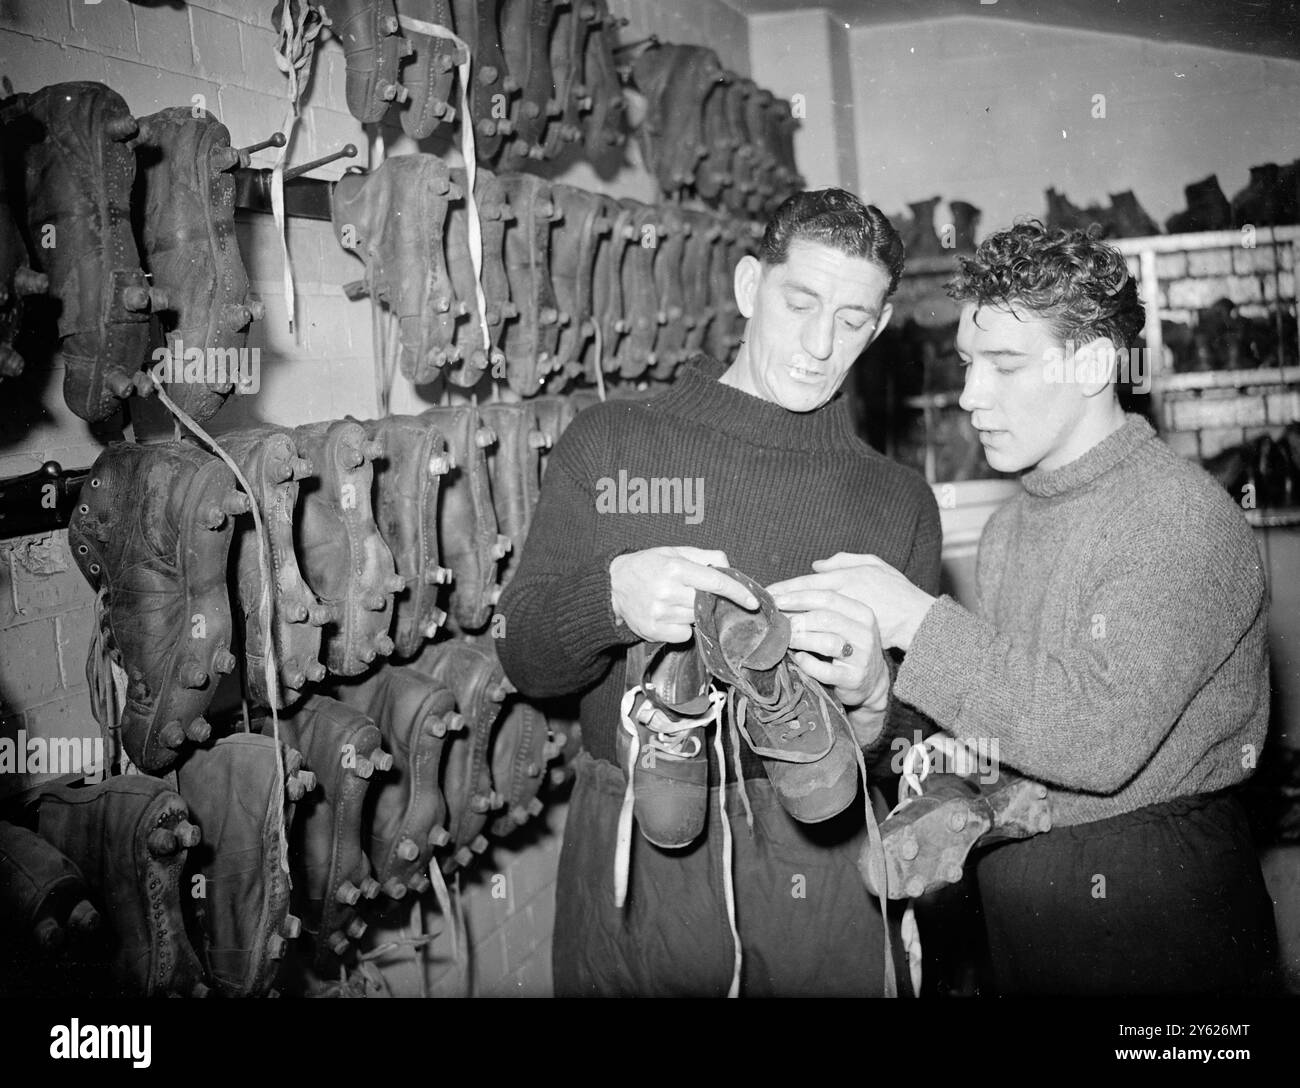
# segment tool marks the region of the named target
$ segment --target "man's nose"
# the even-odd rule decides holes
[[[965,378],[962,391],[959,397],[958,404],[961,409],[967,412],[972,412],[988,408],[988,387],[982,376],[982,369],[978,363],[973,363],[966,367]]]
[[[802,345],[809,355],[819,360],[825,360],[829,358],[834,348],[834,314],[814,316],[806,323],[802,337]]]

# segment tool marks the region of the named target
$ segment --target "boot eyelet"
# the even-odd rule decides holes
[[[96,575],[100,573],[100,566],[97,564],[91,564],[90,569],[91,573]]]
[[[84,544],[78,546],[77,550],[79,555],[84,555],[88,554],[88,546]]]
[[[89,509],[88,505],[83,503],[78,508],[78,512],[83,515],[87,515],[89,513]]]
[[[97,478],[93,478],[89,481],[91,488],[98,488],[100,485],[100,480]]]

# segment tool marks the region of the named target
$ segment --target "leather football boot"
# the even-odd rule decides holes
[[[965,201],[951,201],[950,208],[954,222],[953,250],[960,253],[975,252],[975,234],[981,215],[980,209]]]
[[[459,203],[453,207],[447,239],[450,267],[458,301],[457,316],[464,315],[468,319],[458,324],[453,355],[461,363],[450,373],[454,383],[467,388],[475,386],[490,369],[493,379],[506,374],[504,346],[507,325],[518,318],[519,312],[511,297],[511,285],[506,267],[505,231],[516,218],[506,188],[498,177],[484,168],[476,174],[475,197],[480,223],[482,278],[489,347],[484,348],[472,263],[469,254],[469,226],[467,205]],[[464,172],[456,169],[453,174],[464,188]]]
[[[73,412],[90,422],[103,421],[120,407],[121,400],[150,385],[139,369],[149,353],[149,308],[162,309],[167,299],[146,282],[131,228],[130,197],[136,162],[126,144],[139,130],[120,95],[100,83],[77,82],[51,85],[26,97],[26,117],[15,122],[20,133],[28,129],[32,140],[23,152],[25,160],[27,232],[38,271],[48,276],[49,295],[59,303],[57,361],[65,365],[64,397]]]
[[[50,843],[25,827],[0,822],[0,922],[3,926],[8,948],[16,948],[31,944],[43,955],[49,956],[64,949],[71,934],[73,946],[85,947],[101,929],[102,919],[88,898],[90,893],[79,868]]]
[[[448,358],[455,336],[455,295],[442,239],[449,227],[449,207],[462,199],[463,189],[453,181],[443,160],[427,153],[392,156],[369,174],[347,174],[335,185],[332,209],[333,224],[341,245],[357,254],[366,266],[365,280],[344,286],[345,294],[354,299],[369,296],[387,305],[398,319],[401,372],[416,385],[433,381]]]
[[[616,353],[618,372],[625,380],[638,378],[657,362],[655,345],[660,325],[666,323],[667,315],[661,309],[655,276],[655,262],[662,235],[662,221],[659,208],[627,200],[635,209],[627,229],[628,247],[622,263],[622,284],[628,333],[619,343]]]
[[[249,510],[249,497],[236,490],[234,476],[221,460],[187,443],[150,444],[112,443],[98,457],[82,487],[68,527],[69,544],[79,568],[95,591],[105,591],[102,618],[110,651],[127,675],[128,687],[121,728],[125,751],[138,768],[154,774],[170,765],[187,741],[202,743],[211,732],[203,717],[222,674],[230,673],[237,662],[230,650],[232,619],[226,581],[233,517]]]
[[[611,225],[605,198],[578,188],[558,183],[552,186],[552,195],[562,217],[551,238],[551,276],[558,308],[569,315],[569,321],[561,328],[556,354],[556,363],[571,375],[581,374],[587,342],[595,333],[594,287],[593,280],[599,248]]]
[[[48,277],[33,270],[26,246],[16,221],[9,191],[7,150],[0,149],[0,379],[18,376],[23,371],[24,361],[13,345],[22,327],[26,297],[47,293]]]
[[[730,167],[731,184],[722,190],[722,198],[725,208],[735,216],[744,217],[750,215],[750,202],[757,195],[761,161],[760,134],[750,129],[751,119],[760,116],[755,107],[760,90],[752,79],[737,78],[725,86],[725,101],[728,126],[733,134],[734,150]]]
[[[457,66],[466,59],[466,52],[449,39],[424,35],[410,29],[403,31],[414,52],[402,70],[401,81],[410,96],[399,115],[403,130],[414,139],[426,138],[442,125],[451,126],[457,117],[455,90]],[[452,28],[453,20],[450,0],[398,0],[399,13],[435,25]]]
[[[478,407],[481,419],[497,436],[497,442],[489,448],[488,461],[494,505],[500,530],[510,539],[512,547],[502,563],[500,582],[502,588],[508,585],[518,565],[540,491],[540,453],[549,440],[540,429],[532,402],[507,403],[499,402]]]
[[[700,198],[715,207],[722,201],[723,191],[734,183],[732,172],[733,157],[740,146],[740,138],[731,125],[730,119],[728,86],[733,80],[731,73],[723,71],[705,94],[701,104],[702,122],[702,140],[707,149],[695,172],[694,187]]]
[[[645,118],[637,131],[643,162],[648,172],[655,176],[660,192],[671,195],[678,192],[686,183],[676,170],[680,149],[672,145],[673,128],[681,120],[671,112],[666,101],[672,80],[681,76],[676,64],[678,52],[686,47],[654,41],[649,47],[638,53],[631,67],[632,81],[646,102]]]
[[[546,129],[543,147],[546,159],[558,157],[569,145],[582,139],[582,118],[592,107],[590,92],[586,83],[585,62],[587,43],[592,21],[597,15],[596,5],[588,0],[572,0],[554,5],[555,19],[551,37],[551,64],[556,99],[560,105],[559,117],[552,117]]]
[[[715,358],[722,360],[729,359],[736,337],[735,328],[741,317],[734,296],[734,262],[731,255],[738,238],[737,227],[720,219],[721,236],[710,248],[710,267],[711,303],[714,310],[714,318],[709,327],[707,337],[707,352]]]
[[[202,835],[202,842],[190,851],[188,881],[204,939],[205,958],[211,979],[221,993],[230,997],[262,996],[268,993],[285,952],[286,940],[299,936],[300,920],[289,913],[290,878],[281,865],[281,837],[292,823],[293,803],[316,786],[314,773],[302,770],[302,755],[295,750],[286,751],[284,765],[285,781],[282,795],[273,737],[238,731],[190,754],[177,770],[177,787]]]
[[[537,425],[545,440],[539,447],[539,484],[544,477],[550,453],[575,414],[575,407],[571,396],[541,396],[530,401],[537,418]]]
[[[729,710],[732,724],[759,757],[783,807],[801,822],[821,822],[839,813],[857,797],[859,773],[853,735],[842,708],[820,683],[805,675],[788,655],[790,624],[763,588],[743,574],[723,567],[721,572],[743,583],[761,604],[757,612],[745,611],[726,599],[710,593],[697,593],[695,640],[710,674],[732,688]]]
[[[491,812],[502,807],[505,798],[494,790],[491,768],[492,735],[506,697],[516,690],[503,671],[490,644],[457,639],[436,643],[426,648],[417,664],[420,671],[454,692],[458,710],[465,720],[468,728],[454,737],[445,758],[442,784],[449,811],[449,830],[453,855],[443,865],[445,873],[470,864],[487,847],[487,841],[483,834]]]
[[[508,836],[541,812],[544,806],[537,796],[544,782],[547,765],[561,753],[565,739],[552,737],[546,716],[528,701],[516,698],[509,703],[498,727],[492,750],[492,776],[495,787],[503,799],[504,812],[492,819],[488,833],[499,838]]]
[[[1025,838],[1050,830],[1053,825],[1047,786],[1001,769],[996,783],[979,785],[981,795],[992,811],[992,828],[979,839],[977,846],[982,848],[998,842]]]
[[[759,216],[776,190],[776,178],[779,165],[771,141],[771,122],[775,97],[772,92],[764,88],[756,88],[745,100],[746,123],[755,153],[753,160],[752,187],[747,194],[745,206],[750,217]]]
[[[229,131],[209,112],[185,107],[172,107],[139,120],[140,132],[133,144],[137,163],[137,189],[143,191],[141,250],[145,269],[168,302],[161,318],[172,361],[172,381],[163,383],[168,395],[197,422],[207,421],[221,406],[239,379],[252,376],[244,360],[249,323],[265,316],[263,304],[249,297],[247,276],[235,236],[234,212],[235,182],[229,171],[240,163],[239,151],[230,147]],[[193,349],[201,353],[202,366],[194,369],[187,359]]]
[[[1232,209],[1220,186],[1216,175],[1211,175],[1201,180],[1185,186],[1185,195],[1188,207],[1186,211],[1176,213],[1165,222],[1169,233],[1187,233],[1230,229],[1232,225]]]
[[[161,780],[144,775],[124,775],[85,787],[52,786],[41,793],[38,821],[38,832],[81,871],[114,934],[113,974],[125,991],[142,996],[206,996],[208,989],[203,980],[203,968],[187,938],[181,904],[181,878],[187,855],[201,840],[200,829],[190,822],[187,804]]]
[[[438,514],[440,484],[452,466],[445,437],[426,418],[398,415],[363,423],[369,440],[376,441],[386,452],[374,462],[375,491],[373,501],[377,526],[394,559],[397,575],[405,582],[405,588],[397,593],[394,603],[395,621],[392,633],[396,654],[404,659],[415,654],[427,639],[433,638],[447,617],[437,602],[439,587],[451,580],[452,571],[439,565]]]
[[[674,206],[666,205],[659,209],[658,245],[655,249],[653,266],[658,302],[657,318],[661,319],[653,351],[657,359],[651,371],[654,378],[664,380],[670,378],[683,357],[686,338],[694,319],[687,313],[683,268],[685,250],[692,227],[687,218]]]
[[[1046,225],[1049,230],[1066,230],[1085,229],[1090,221],[1083,210],[1074,205],[1065,194],[1049,187],[1045,194],[1047,204]],[[907,245],[908,255],[912,255],[912,245]],[[908,238],[904,238],[905,246],[908,242]]]
[[[592,273],[592,335],[582,360],[582,374],[594,384],[598,373],[616,370],[616,350],[619,339],[630,327],[625,319],[622,286],[622,263],[631,237],[636,234],[630,223],[635,212],[614,199],[601,196],[602,214],[596,219]]]
[[[1246,225],[1269,226],[1284,222],[1279,216],[1281,192],[1280,185],[1280,167],[1275,163],[1267,163],[1250,167],[1250,178],[1247,186],[1234,195],[1231,201],[1232,221],[1234,226],[1239,227]]]
[[[679,849],[690,845],[703,832],[708,802],[708,724],[711,685],[709,671],[694,639],[687,644],[641,643],[628,650],[627,677],[639,677],[639,686],[629,691],[618,740],[620,763],[630,780],[634,817],[643,837],[663,849]]]
[[[369,801],[367,850],[383,892],[392,899],[402,898],[408,889],[420,894],[429,888],[428,866],[434,851],[451,839],[445,826],[447,807],[439,785],[440,764],[448,739],[464,729],[464,720],[455,708],[454,693],[411,666],[390,666],[376,671],[358,683],[338,686],[337,698],[374,720],[394,761],[392,771],[372,789]]]
[[[1144,237],[1160,234],[1160,228],[1140,204],[1132,190],[1110,195],[1112,219],[1115,228],[1113,237]]]
[[[514,214],[505,227],[505,258],[511,299],[518,310],[518,320],[506,326],[503,343],[507,362],[507,378],[511,389],[523,396],[535,395],[539,390],[542,375],[553,368],[561,329],[569,322],[569,315],[559,309],[551,279],[550,237],[552,227],[562,213],[552,198],[549,182],[531,175],[502,175],[499,179]]]
[[[769,143],[776,160],[776,191],[773,198],[773,208],[789,196],[805,188],[806,180],[798,173],[794,145],[794,132],[799,127],[789,100],[775,98],[770,105]]]
[[[447,440],[453,470],[442,479],[438,518],[442,562],[453,572],[449,611],[459,632],[479,631],[489,622],[497,596],[498,563],[510,551],[511,540],[500,534],[492,500],[490,479],[485,450],[498,440],[494,432],[483,425],[474,406],[463,405],[430,408],[422,414]]]
[[[593,104],[585,119],[584,138],[588,156],[598,159],[612,150],[621,149],[627,140],[626,102],[623,95],[619,72],[613,53],[616,43],[616,30],[624,22],[610,15],[607,0],[583,0],[582,7],[589,5],[596,10],[589,23],[584,68],[586,85]]]
[[[520,85],[521,93],[513,112],[514,132],[502,149],[501,164],[503,169],[515,170],[544,157],[543,137],[547,124],[562,111],[551,66],[551,28],[554,6],[552,0],[504,0],[500,14],[501,41],[508,69]]]
[[[313,464],[300,456],[290,435],[271,428],[223,433],[220,442],[248,480],[266,531],[267,563],[272,575],[272,635],[278,669],[281,707],[298,699],[307,682],[323,680],[327,670],[319,661],[322,637],[321,627],[333,617],[333,610],[319,601],[305,582],[296,557],[294,541],[295,512],[299,495],[299,481],[313,474]],[[254,705],[271,706],[265,678],[266,641],[260,612],[263,583],[256,528],[251,513],[237,518],[231,548],[237,575],[237,604],[242,621],[248,695]]]
[[[353,419],[302,425],[292,432],[300,455],[311,461],[316,471],[313,487],[301,486],[297,531],[298,553],[307,583],[334,615],[323,631],[324,664],[331,673],[347,676],[362,673],[377,656],[389,656],[395,647],[387,633],[392,621],[393,595],[405,586],[395,570],[392,554],[375,524],[372,506],[373,460],[385,453],[378,443],[367,439],[363,427]]]
[[[499,155],[504,140],[515,132],[513,122],[509,119],[510,105],[520,88],[518,78],[508,69],[500,38],[500,10],[504,0],[452,0],[456,32],[469,46],[473,55],[471,74],[472,87],[468,91],[470,121],[474,126],[476,153],[480,163],[491,165]]]
[[[717,313],[712,301],[711,272],[711,251],[723,231],[714,218],[705,213],[681,211],[677,212],[690,229],[686,235],[682,253],[681,272],[683,285],[686,333],[683,345],[683,359],[705,350],[710,324]]]
[[[300,898],[304,927],[314,942],[314,963],[320,974],[332,974],[352,942],[362,936],[367,926],[354,908],[361,899],[376,899],[382,888],[371,874],[371,865],[362,845],[363,815],[367,791],[378,774],[390,772],[394,758],[381,748],[381,734],[371,719],[362,712],[329,697],[312,694],[280,722],[283,737],[302,753],[304,767],[314,773],[318,788],[298,803],[289,842],[293,887]],[[263,722],[263,733],[270,732],[271,722]]]
[[[945,884],[956,884],[963,878],[966,860],[973,847],[994,825],[993,811],[969,777],[939,772],[926,777],[922,793],[903,802],[881,825],[884,872],[880,853],[864,849],[859,861],[860,872],[869,891],[877,896],[884,885],[883,878],[886,874],[889,899],[916,898]]]
[[[904,240],[907,257],[929,257],[944,256],[946,252],[939,237],[934,228],[934,214],[941,198],[934,197],[924,201],[908,204],[912,214],[911,224]]]
[[[505,360],[500,348],[506,323],[518,314],[511,302],[504,261],[504,230],[513,213],[495,176],[484,168],[477,172],[475,197],[478,207],[482,248],[482,286],[484,294],[490,348],[484,348],[474,272],[470,255],[468,205],[463,199],[452,202],[444,238],[447,266],[452,280],[454,299],[453,318],[456,322],[455,340],[446,357],[457,364],[450,372],[451,382],[466,388],[476,385],[489,369],[496,377],[504,372]],[[463,193],[466,183],[465,171],[456,168],[450,175]]]
[[[393,102],[406,102],[408,94],[398,81],[398,70],[401,59],[411,54],[411,43],[399,37],[399,25],[392,0],[318,0],[327,13],[331,31],[343,47],[346,57],[346,99],[349,110],[358,121],[366,123],[380,122]]]

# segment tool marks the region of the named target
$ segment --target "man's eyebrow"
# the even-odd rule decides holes
[[[796,281],[788,281],[783,285],[786,290],[790,290],[805,294],[822,301],[820,293],[811,287]],[[840,309],[849,309],[859,311],[868,316],[878,316],[878,312],[861,305],[849,303],[840,307]]]

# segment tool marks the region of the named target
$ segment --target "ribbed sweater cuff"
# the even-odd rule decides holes
[[[639,639],[625,624],[618,621],[613,611],[609,567],[613,559],[635,549],[619,548],[595,557],[587,567],[566,575],[556,586],[554,626],[558,641],[571,660],[588,660],[616,645],[630,645]]]
[[[960,711],[967,688],[979,675],[988,649],[990,631],[988,625],[945,594],[937,599],[918,628],[897,675],[894,691],[896,697],[920,710],[944,728],[951,729]]]

